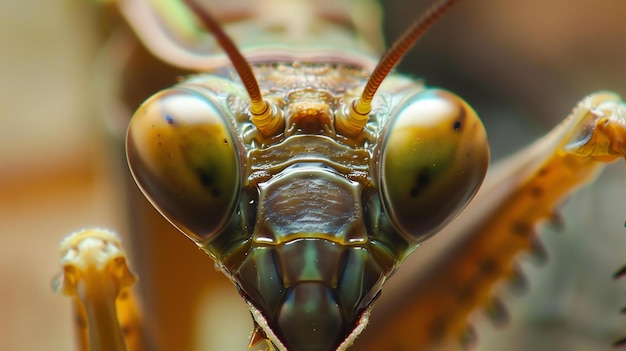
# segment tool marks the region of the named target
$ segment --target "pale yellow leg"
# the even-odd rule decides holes
[[[61,244],[63,272],[55,287],[57,292],[74,297],[81,345],[84,349],[92,351],[112,351],[139,350],[141,346],[138,330],[140,322],[138,311],[129,289],[137,279],[130,271],[119,239],[114,233],[99,229],[92,229],[75,233],[66,238]],[[125,331],[129,338],[125,341]]]

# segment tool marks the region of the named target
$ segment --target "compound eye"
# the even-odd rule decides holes
[[[381,195],[387,214],[396,228],[406,239],[413,243],[421,242],[434,234],[455,217],[467,204],[476,193],[485,176],[489,160],[489,150],[485,131],[481,121],[471,107],[457,96],[447,91],[430,89],[416,93],[407,100],[393,114],[383,138],[382,160],[379,171],[381,178]]]
[[[159,93],[149,99],[140,107],[131,120],[127,134],[127,157],[134,178],[140,188],[156,209],[177,228],[197,243],[205,243],[211,240],[222,228],[233,213],[238,196],[241,180],[238,154],[227,116],[210,98],[195,92],[182,89],[171,89]]]

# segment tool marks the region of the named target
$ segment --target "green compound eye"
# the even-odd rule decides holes
[[[131,120],[127,135],[127,157],[133,176],[142,191],[160,213],[181,231],[197,243],[205,243],[211,240],[224,225],[233,213],[240,187],[240,177],[239,158],[230,126],[226,116],[214,101],[204,95],[183,89],[171,89],[159,93],[149,99],[140,107]]]
[[[484,128],[481,121],[469,105],[452,93],[440,90],[429,89],[415,94],[397,109],[388,126],[383,139],[382,160],[379,171],[381,176],[381,191],[385,209],[392,222],[402,235],[411,242],[418,243],[433,235],[460,212],[476,193],[485,176],[489,160],[489,149]]]

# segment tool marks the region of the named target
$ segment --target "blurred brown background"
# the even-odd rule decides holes
[[[62,236],[84,227],[98,225],[115,226],[110,205],[106,199],[102,178],[96,169],[105,167],[96,157],[94,109],[89,100],[91,62],[96,48],[91,28],[95,24],[86,14],[86,5],[78,1],[59,1],[37,0],[15,1],[2,0],[0,4],[0,72],[0,104],[2,111],[0,118],[0,254],[0,350],[73,350],[70,316],[70,300],[52,293],[51,280],[60,271],[58,245]]]
[[[67,234],[84,227],[103,226],[123,231],[119,214],[122,209],[105,155],[107,146],[93,97],[99,90],[92,70],[100,39],[94,29],[100,20],[94,8],[83,1],[1,0],[0,5],[0,66],[3,77],[0,81],[0,219],[0,282],[0,350],[73,350],[69,299],[53,294],[49,283],[59,271],[57,243]],[[609,89],[626,96],[626,2],[614,0],[541,0],[518,1],[476,0],[463,2],[427,35],[401,64],[400,69],[435,85],[445,87],[465,97],[485,120],[496,159],[513,152],[563,119],[579,99],[594,90]],[[626,304],[626,283],[611,281],[611,274],[626,261],[626,233],[623,226],[626,209],[623,163],[610,168],[593,187],[575,196],[567,207],[565,231],[557,234],[544,230],[552,260],[542,270],[524,266],[531,277],[531,292],[522,298],[505,299],[512,310],[512,326],[494,332],[488,324],[479,328],[480,349],[489,350],[604,350],[619,331],[626,335],[626,316],[619,316],[618,309]],[[387,37],[393,38],[430,2],[390,0],[384,2]]]

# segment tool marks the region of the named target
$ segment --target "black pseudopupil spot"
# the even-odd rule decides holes
[[[212,172],[199,168],[196,170],[200,180],[204,187],[211,189],[211,193],[214,197],[218,197],[222,194],[221,193],[220,189],[216,188],[214,182],[215,180]]]
[[[197,168],[197,173],[199,177],[200,181],[205,187],[209,187],[210,188],[213,184],[214,180],[213,175],[211,172],[206,172],[208,171],[199,168],[198,170]]]
[[[416,181],[416,182],[418,186],[423,188],[428,186],[430,182],[430,177],[428,173],[428,169],[424,168],[418,175]]]
[[[415,179],[415,183],[414,185],[410,190],[410,196],[413,197],[417,197],[423,189],[427,187],[429,185],[430,181],[430,177],[427,168],[425,168],[420,171]]]

